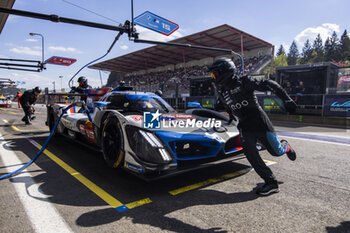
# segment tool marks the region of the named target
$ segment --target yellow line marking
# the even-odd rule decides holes
[[[92,182],[66,163],[52,153],[46,149],[42,152],[46,155],[57,164],[65,170],[71,175],[84,185],[98,196],[107,203],[113,208],[116,208],[124,205],[124,204],[109,194],[101,188]],[[128,207],[130,209],[147,204],[153,202],[148,198],[137,201],[127,204],[124,206]],[[27,139],[39,150],[43,147],[35,141],[31,139]]]
[[[17,110],[21,112],[23,111],[22,108],[16,108],[12,107],[9,109],[16,110]],[[41,112],[35,111],[35,113],[43,113]]]
[[[15,131],[22,131],[19,129],[15,126],[11,124],[6,120],[4,119],[3,121],[7,124],[11,126]]]
[[[147,198],[137,201],[126,204],[124,205],[130,209],[141,206],[147,204],[151,203],[152,201],[148,198]]]
[[[7,110],[6,110],[2,108],[0,108],[0,110],[7,112],[14,115],[16,115],[18,114],[11,111]]]
[[[273,161],[263,159],[263,160],[268,166],[271,165],[278,163]]]
[[[46,155],[52,160],[80,182],[83,184],[98,196],[107,203],[114,208],[118,207],[123,205],[120,201],[116,199],[102,189],[86,178],[80,173],[67,164],[59,158],[46,149],[42,152]],[[40,150],[43,147],[32,139],[28,139],[34,146]]]
[[[177,195],[191,190],[196,189],[213,184],[236,177],[243,174],[247,173],[252,170],[252,168],[248,168],[242,170],[227,174],[221,176],[216,178],[212,178],[205,181],[183,187],[170,191],[168,192],[172,195]],[[277,162],[267,160],[263,160],[267,165],[268,166],[277,163]]]
[[[22,130],[11,124],[6,120],[4,118],[3,120],[6,124],[10,125],[13,130],[21,132],[48,132],[48,130],[46,129],[39,129],[35,130],[37,129],[32,129]]]
[[[170,191],[168,192],[172,195],[177,195],[182,193],[185,192],[202,187],[207,186],[211,184],[217,183],[221,181],[222,181],[238,176],[242,174],[248,173],[252,168],[249,168],[227,174],[224,175],[216,178],[209,179],[205,181],[200,182],[195,184],[190,185],[180,188]]]

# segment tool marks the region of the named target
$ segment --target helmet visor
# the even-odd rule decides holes
[[[217,80],[218,75],[218,71],[213,71],[210,73],[213,79]]]

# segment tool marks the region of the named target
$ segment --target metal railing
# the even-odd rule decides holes
[[[164,98],[164,100],[168,102],[170,106],[171,106],[175,109],[178,110],[182,110],[186,109],[186,101],[182,98]]]
[[[304,115],[318,115],[322,116],[324,111],[324,106],[325,94],[310,94],[298,95],[294,94],[289,96],[297,103],[297,109],[295,114]],[[185,98],[164,98],[172,107],[178,110],[182,110],[187,108],[186,104],[187,102],[187,97]],[[260,97],[271,97],[275,95],[273,95],[257,95]]]

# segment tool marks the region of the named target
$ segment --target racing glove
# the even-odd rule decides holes
[[[294,101],[290,99],[290,100],[285,101],[284,104],[287,111],[291,114],[295,113],[296,111],[297,106],[295,102]]]
[[[68,93],[74,93],[76,91],[76,87],[74,86],[72,86],[71,89],[72,90]]]

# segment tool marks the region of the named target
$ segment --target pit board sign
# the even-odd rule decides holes
[[[162,34],[168,36],[172,34],[174,32],[179,28],[179,25],[173,22],[148,11],[147,11],[134,18],[134,23],[140,26],[144,27]]]

